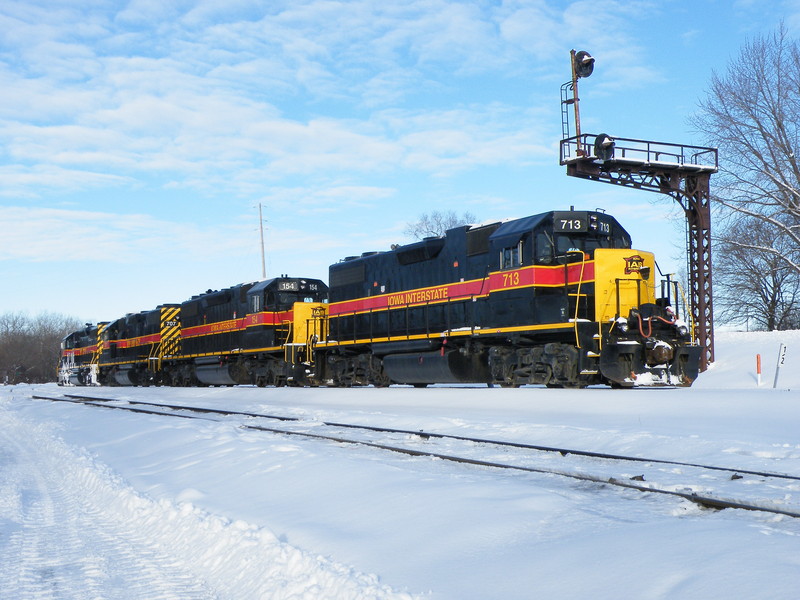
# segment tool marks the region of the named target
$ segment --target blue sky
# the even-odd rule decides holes
[[[696,0],[621,1],[491,0],[236,0],[28,1],[3,0],[0,11],[0,313],[53,311],[93,322],[186,299],[194,294],[262,277],[257,205],[263,205],[268,273],[327,278],[327,266],[345,256],[410,241],[402,235],[407,223],[432,210],[471,211],[482,221],[524,216],[553,209],[603,207],[630,230],[637,248],[654,250],[663,269],[676,272],[684,266],[682,214],[667,197],[567,177],[557,158],[561,127],[559,87],[570,78],[569,49],[588,50],[597,60],[593,76],[580,82],[582,131],[669,142],[704,144],[687,122],[705,93],[713,70],[722,72],[748,37],[773,30],[782,18],[791,33],[800,35],[800,2]]]

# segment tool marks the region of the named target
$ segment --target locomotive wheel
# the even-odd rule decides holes
[[[373,385],[377,388],[382,388],[391,386],[391,380],[385,373],[381,367],[379,371],[374,371],[371,373],[370,382]]]
[[[162,370],[157,372],[154,378],[154,385],[159,386],[167,386],[171,385],[171,378],[169,374],[166,370]]]

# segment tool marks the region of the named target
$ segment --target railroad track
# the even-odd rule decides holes
[[[326,421],[312,422],[297,417],[150,402],[67,394],[59,397],[33,395],[33,399],[73,403],[123,411],[179,418],[220,421],[232,417],[261,420],[258,424],[242,422],[238,426],[245,429],[367,447],[411,456],[436,458],[445,461],[507,471],[544,474],[604,485],[681,498],[707,508],[718,509],[735,508],[800,518],[800,505],[788,503],[787,499],[795,495],[800,486],[800,476],[783,473],[725,467],[678,461],[639,457],[439,433]],[[280,421],[283,427],[267,426],[264,421]],[[446,446],[447,452],[432,449],[437,443]],[[761,495],[757,500],[752,499],[756,493]]]

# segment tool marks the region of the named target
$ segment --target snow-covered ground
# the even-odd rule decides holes
[[[55,385],[0,387],[0,599],[55,598],[129,599],[258,598],[348,599],[363,598],[497,599],[566,598],[796,599],[800,594],[800,519],[738,510],[709,511],[683,500],[538,474],[502,472],[315,440],[295,438],[242,429],[233,421],[175,419],[30,399],[32,395],[82,391],[102,396],[209,406],[300,417],[312,429],[322,421],[352,422],[761,470],[800,474],[800,332],[717,334],[717,362],[689,389],[579,390],[456,388],[320,389],[199,388],[195,389],[59,388]],[[776,389],[771,389],[780,342],[789,347]],[[784,501],[799,506],[800,485],[789,486]],[[761,388],[756,387],[756,353],[762,354],[764,373]]]

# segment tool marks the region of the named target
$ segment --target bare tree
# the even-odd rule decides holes
[[[800,276],[780,256],[789,253],[791,249],[776,246],[777,253],[756,252],[735,242],[740,239],[748,239],[752,245],[772,246],[772,228],[766,222],[747,217],[733,222],[718,242],[716,268],[715,305],[718,318],[724,322],[749,325],[761,330],[783,330],[800,327]]]
[[[416,239],[422,239],[426,237],[436,237],[444,235],[445,231],[452,228],[477,222],[475,215],[467,211],[460,216],[451,210],[442,212],[434,210],[430,213],[426,213],[422,214],[417,222],[412,223],[408,223],[404,230],[404,234],[409,237]]]
[[[800,274],[800,126],[800,47],[781,24],[773,33],[756,37],[744,44],[738,56],[730,62],[724,75],[714,74],[705,100],[700,103],[700,112],[693,117],[692,124],[706,135],[707,142],[720,149],[720,171],[715,180],[713,201],[718,219],[726,225],[715,237],[715,287],[718,293],[715,303],[722,321],[735,321],[745,313],[766,329],[789,327],[796,314],[797,281]]]
[[[56,380],[56,368],[60,351],[60,342],[65,335],[80,328],[81,324],[78,320],[58,314],[43,313],[34,318],[27,317],[23,312],[0,314],[0,382],[17,383],[37,383]]]

